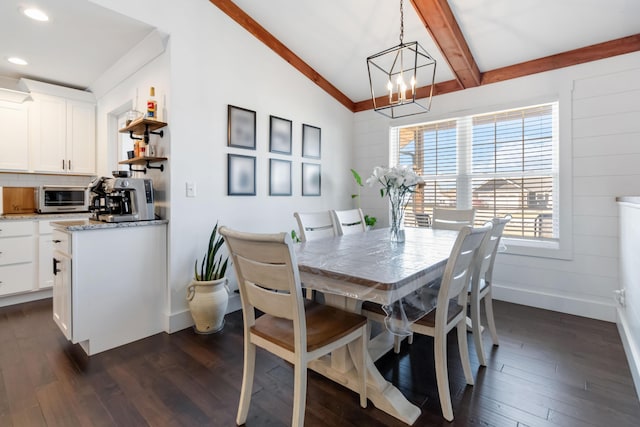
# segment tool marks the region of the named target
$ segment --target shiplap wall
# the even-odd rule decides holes
[[[505,106],[527,105],[539,95],[555,94],[560,101],[562,167],[571,173],[563,178],[565,191],[561,196],[561,207],[572,211],[568,225],[560,231],[572,241],[567,259],[501,254],[496,264],[494,297],[523,304],[615,322],[616,308],[612,292],[619,287],[618,214],[615,197],[621,195],[640,195],[640,102],[640,81],[640,52],[435,97],[432,111],[427,115],[391,121],[373,112],[357,113],[355,124],[355,165],[364,176],[377,164],[388,164],[389,155],[388,140],[389,127],[459,116],[470,113],[500,109]],[[387,204],[372,191],[367,191],[362,198],[362,209],[381,218],[383,225],[387,223]]]

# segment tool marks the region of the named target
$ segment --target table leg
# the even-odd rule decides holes
[[[369,351],[366,356],[367,372],[367,398],[379,409],[410,425],[414,423],[421,413],[420,409],[407,400],[405,396],[392,384],[385,379],[374,364],[374,360],[393,347],[393,335],[383,332],[370,342]],[[346,347],[335,351],[330,355],[309,363],[309,368],[358,393],[357,372],[353,363],[353,359],[357,360],[361,350],[354,344],[350,344]],[[361,301],[335,295],[325,294],[325,303],[346,310],[359,312],[361,307]]]

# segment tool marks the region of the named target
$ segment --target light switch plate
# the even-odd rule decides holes
[[[187,182],[186,185],[186,197],[196,197],[196,187],[195,183],[191,182]]]

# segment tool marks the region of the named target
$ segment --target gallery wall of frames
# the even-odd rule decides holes
[[[321,196],[321,128],[303,123],[302,127],[301,162],[293,161],[293,122],[285,118],[269,115],[269,138],[268,177],[264,177],[268,182],[268,195],[273,196],[292,196],[292,168],[300,168],[302,180],[301,185],[301,196]],[[228,152],[227,171],[227,194],[231,196],[256,196],[256,163],[258,155],[256,148],[256,112],[251,110],[228,104],[227,146],[234,152]],[[248,150],[248,154],[240,154],[241,151],[236,149]]]

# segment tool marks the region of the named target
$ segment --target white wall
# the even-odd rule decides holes
[[[435,97],[429,114],[394,121],[393,125],[415,123],[514,106],[553,96],[560,98],[561,150],[564,154],[564,169],[573,172],[564,178],[561,208],[572,208],[569,224],[560,231],[574,243],[569,247],[568,260],[501,254],[496,265],[494,298],[610,321],[616,320],[613,292],[618,286],[618,217],[615,200],[618,195],[640,195],[640,105],[637,101],[640,97],[640,52],[622,56]],[[388,164],[388,132],[391,121],[369,110],[355,115],[355,150],[356,166],[362,175],[367,175],[376,164]],[[361,200],[365,211],[387,220],[386,203],[370,188]]]
[[[171,141],[168,164],[170,170],[169,197],[169,323],[166,330],[174,331],[188,326],[191,322],[185,301],[186,287],[191,279],[194,259],[201,259],[211,228],[216,222],[248,231],[288,231],[296,228],[292,212],[351,207],[350,169],[352,161],[353,114],[315,85],[210,3],[196,0],[178,2],[158,1],[95,0],[100,4],[155,26],[170,37],[168,123]],[[303,122],[322,128],[322,197],[301,197],[301,129]],[[228,103],[257,111],[257,151],[229,149],[226,144]],[[257,196],[227,197],[227,152],[257,156]],[[293,197],[268,197],[268,161],[270,157],[293,160]],[[268,154],[269,114],[293,120],[293,156],[279,156]],[[187,181],[196,184],[197,198],[187,198],[184,191]]]

